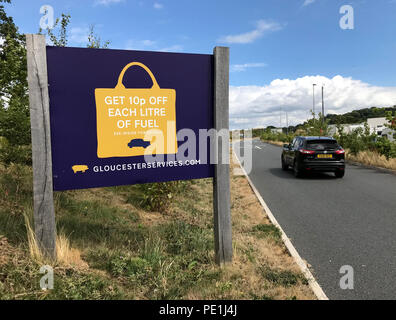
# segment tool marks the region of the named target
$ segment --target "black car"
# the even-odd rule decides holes
[[[301,177],[304,173],[316,171],[325,172],[333,172],[337,178],[342,178],[345,173],[345,152],[335,139],[330,137],[306,136],[298,136],[293,139],[292,143],[283,145],[283,149],[281,159],[282,169],[285,170],[292,166],[295,177]]]
[[[130,148],[139,147],[147,148],[150,144],[150,141],[146,141],[142,139],[132,139],[128,144],[129,149]]]

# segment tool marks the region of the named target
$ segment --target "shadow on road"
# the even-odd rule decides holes
[[[336,178],[332,173],[312,172],[313,173],[308,173],[303,175],[303,177],[298,179],[309,180],[335,180]],[[297,179],[297,178],[294,177],[293,172],[294,171],[290,170],[285,171],[280,168],[270,168],[269,170],[271,174],[280,178],[289,179]]]

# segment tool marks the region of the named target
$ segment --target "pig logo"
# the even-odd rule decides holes
[[[81,172],[83,173],[87,170],[89,169],[87,165],[74,165],[73,167],[72,165],[72,169],[76,175],[77,172]]]

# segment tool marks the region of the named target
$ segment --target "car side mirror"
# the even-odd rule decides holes
[[[290,149],[290,144],[283,144],[283,148],[286,149]]]

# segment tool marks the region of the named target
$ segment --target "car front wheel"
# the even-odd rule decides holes
[[[285,162],[283,157],[282,156],[281,161],[282,170],[286,170],[284,171],[288,170],[288,166]]]
[[[301,172],[298,168],[297,162],[295,161],[294,160],[293,171],[294,175],[296,178],[300,178],[302,176]]]

